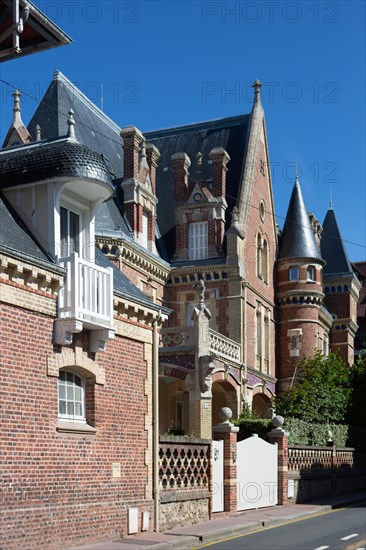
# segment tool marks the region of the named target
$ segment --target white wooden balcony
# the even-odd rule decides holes
[[[66,269],[64,287],[60,290],[58,304],[58,318],[56,322],[55,337],[55,343],[67,344],[72,342],[72,334],[87,329],[91,331],[90,342],[90,351],[104,351],[105,341],[114,338],[113,319],[113,268],[102,268],[79,257],[74,251],[68,258],[59,258],[59,265]]]

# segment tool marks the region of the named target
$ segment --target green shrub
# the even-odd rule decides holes
[[[256,434],[263,439],[267,439],[267,433],[274,427],[271,421],[267,419],[249,418],[240,418],[236,420],[235,419],[234,424],[239,427],[238,438],[238,442],[251,436],[252,434]]]

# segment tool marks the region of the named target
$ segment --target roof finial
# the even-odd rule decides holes
[[[296,160],[295,178],[295,182],[299,182],[298,173],[298,164]]]
[[[19,91],[20,90],[15,90],[12,95],[14,99],[13,114],[14,112],[13,119],[13,124],[20,121],[20,112],[21,114],[20,99],[21,95]]]
[[[41,141],[41,129],[40,125],[37,125],[35,129],[36,129],[36,141]]]
[[[146,140],[144,139],[141,146],[141,152],[142,158],[145,158],[146,160]]]
[[[262,85],[262,84],[258,79],[256,80],[255,80],[253,85],[252,86],[254,89],[254,103],[260,103],[260,89]]]
[[[333,209],[332,193],[332,189],[330,185],[330,198],[329,205],[329,209]]]
[[[75,130],[75,121],[74,116],[73,118],[74,113],[73,109],[70,109],[68,112],[69,117],[67,121],[68,127],[68,132],[67,136],[73,139],[76,139]]]
[[[199,181],[201,180],[202,166],[202,160],[203,156],[201,152],[197,152],[196,157],[195,176],[196,180]]]

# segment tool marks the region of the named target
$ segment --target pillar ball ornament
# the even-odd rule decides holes
[[[223,421],[228,423],[232,417],[233,414],[231,409],[228,407],[222,407],[219,413],[220,417]]]
[[[273,425],[277,428],[281,428],[284,423],[284,418],[282,416],[278,415],[275,416],[271,419]]]

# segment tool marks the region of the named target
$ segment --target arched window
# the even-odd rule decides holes
[[[269,253],[267,241],[265,239],[263,243],[262,260],[262,277],[264,282],[268,284],[268,253]]]
[[[262,238],[260,234],[258,234],[257,239],[257,274],[258,278],[263,279],[263,270],[262,261],[263,245]]]
[[[70,370],[60,370],[58,384],[58,414],[60,419],[64,420],[82,422],[86,422],[85,413],[85,381],[83,377],[76,373]]]

